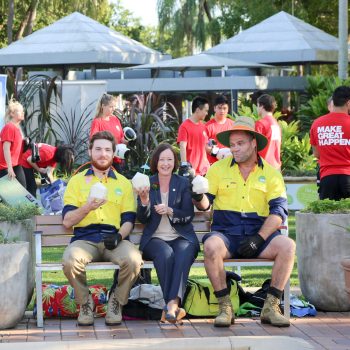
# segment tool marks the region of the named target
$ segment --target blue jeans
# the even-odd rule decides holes
[[[199,246],[182,237],[176,239],[168,242],[158,238],[153,238],[145,245],[143,252],[143,260],[152,260],[161,286],[165,302],[167,303],[177,297],[179,297],[181,301],[185,292],[188,275],[192,264],[197,256],[199,250]]]

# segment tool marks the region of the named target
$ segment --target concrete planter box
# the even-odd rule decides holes
[[[345,284],[345,288],[349,298],[349,302],[350,300],[350,256],[347,256],[343,258],[341,263],[344,271]]]
[[[35,263],[35,250],[33,241],[34,239],[33,235],[35,224],[34,218],[32,219],[22,220],[14,223],[8,222],[1,222],[1,230],[3,233],[10,241],[15,239],[18,241],[29,242],[29,250],[30,254],[29,261],[27,265],[27,274],[28,278],[27,287],[27,292],[28,304],[30,301],[33,293],[35,282],[35,275],[34,277],[35,269],[34,265]]]
[[[342,228],[350,225],[350,214],[328,214],[296,213],[296,238],[298,269],[301,292],[317,309],[327,311],[350,311],[350,300],[346,292],[345,287],[344,274],[342,270],[341,263],[342,259],[350,253],[350,236],[348,232]],[[343,227],[335,226],[335,224]]]
[[[30,259],[30,246],[29,242],[16,242],[18,243],[0,244],[0,329],[5,329],[14,327],[22,319],[27,305],[28,273],[28,266]]]

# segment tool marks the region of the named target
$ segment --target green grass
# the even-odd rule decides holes
[[[270,278],[271,274],[271,267],[262,267],[259,268],[255,267],[246,267],[241,269],[242,277],[242,286],[253,286],[257,287],[261,286],[266,279]],[[114,271],[108,270],[102,271],[87,271],[87,276],[89,285],[96,284],[102,284],[109,288],[113,281],[113,275]],[[57,272],[43,272],[43,283],[50,283],[58,285],[67,284],[67,281],[62,271]],[[65,248],[44,248],[43,253],[43,261],[46,262],[61,261],[64,249]],[[290,211],[289,222],[289,237],[295,240],[295,213]],[[207,276],[204,268],[192,268],[190,272],[190,278],[203,278]],[[296,258],[291,277],[291,285],[295,286],[299,285]],[[158,282],[155,269],[152,269],[152,283],[157,284]],[[203,257],[202,251],[198,257]]]

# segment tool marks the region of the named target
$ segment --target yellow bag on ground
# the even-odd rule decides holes
[[[218,302],[216,297],[215,297],[213,288],[209,279],[205,278],[203,279],[188,279],[186,290],[183,303],[183,306],[186,311],[188,315],[193,316],[206,317],[213,316],[217,316],[219,312]],[[232,304],[234,310],[238,310],[240,305],[238,285],[236,280],[231,280],[231,286],[230,297]]]

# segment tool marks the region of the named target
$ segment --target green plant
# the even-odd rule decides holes
[[[40,208],[32,204],[22,204],[15,206],[11,207],[4,204],[0,204],[0,222],[5,221],[7,221],[13,223],[17,222],[17,221],[29,219],[36,215],[40,215],[42,213],[41,212]]]
[[[348,199],[343,199],[339,201],[331,200],[327,199],[321,200],[317,200],[310,203],[309,204],[302,212],[310,212],[318,214],[319,213],[350,213],[350,198],[346,198]]]
[[[167,142],[174,145],[176,140],[178,125],[178,115],[174,106],[168,102],[159,100],[153,93],[142,95],[136,95],[132,96],[132,102],[130,111],[119,112],[118,116],[121,120],[123,126],[129,126],[134,129],[137,135],[137,139],[130,144],[131,154],[128,159],[128,165],[131,172],[130,177],[142,166],[148,162],[150,155],[157,145],[162,142]]]
[[[72,108],[69,115],[65,111],[55,113],[55,117],[52,122],[55,126],[57,137],[61,142],[69,144],[73,146],[75,157],[75,164],[82,164],[87,161],[88,152],[87,152],[89,140],[89,128],[92,118],[93,108],[96,103],[96,100],[86,106],[81,113],[77,113],[77,108],[80,104],[79,100],[74,109]]]
[[[51,78],[45,75],[34,75],[25,81],[19,92],[14,95],[23,106],[25,111],[24,130],[25,135],[37,142],[43,142],[52,143],[56,139],[52,124],[53,117],[52,112],[53,107],[58,105],[62,97],[62,79],[57,76]]]
[[[282,158],[282,173],[285,175],[291,175],[291,173],[296,171],[311,174],[315,174],[316,160],[312,153],[312,148],[310,142],[309,135],[305,134],[301,139],[298,135],[299,127],[299,121],[293,121],[289,124],[284,121],[278,121],[281,127],[282,133],[281,158]]]
[[[310,128],[313,121],[317,118],[328,113],[327,104],[328,99],[331,97],[335,88],[341,85],[350,85],[350,80],[343,81],[337,77],[309,76],[307,76],[307,83],[306,94],[301,95],[301,105],[299,110],[297,114],[298,120],[300,120],[300,130],[302,134],[309,133]]]

